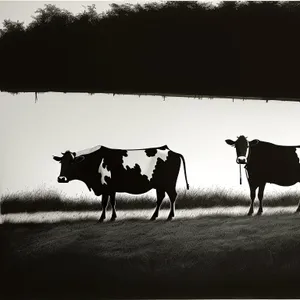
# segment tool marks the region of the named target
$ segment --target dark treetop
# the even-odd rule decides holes
[[[291,100],[300,97],[298,73],[300,69],[300,2],[224,2],[216,6],[207,3],[170,1],[172,2],[140,4],[112,4],[110,10],[99,15],[93,6],[89,6],[82,12],[76,15],[49,4],[37,11],[31,23],[26,27],[22,23],[6,20],[0,34],[0,55],[1,59],[0,90],[12,92],[47,92],[45,91],[137,94],[231,96],[237,97],[280,98]]]

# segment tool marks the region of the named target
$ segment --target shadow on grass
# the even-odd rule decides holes
[[[3,252],[1,268],[4,275],[1,288],[2,295],[17,295],[21,299],[35,298],[44,299],[50,298],[55,299],[89,299],[96,295],[100,298],[230,298],[255,298],[298,298],[300,294],[298,287],[298,276],[300,268],[299,247],[299,227],[297,223],[298,218],[285,216],[281,218],[270,216],[266,218],[258,218],[257,223],[245,218],[232,219],[206,218],[199,220],[170,222],[165,226],[165,220],[159,220],[156,227],[148,221],[115,222],[113,226],[96,226],[92,222],[71,224],[65,223],[58,226],[53,224],[29,225],[5,224],[1,229],[1,240]],[[9,283],[18,288],[10,288]]]

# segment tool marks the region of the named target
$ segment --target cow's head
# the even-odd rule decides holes
[[[64,153],[62,153],[62,157],[54,156],[53,155],[53,159],[61,163],[61,169],[60,174],[57,180],[58,180],[59,183],[65,183],[69,182],[69,181],[77,178],[78,170],[78,164],[84,160],[85,158],[84,156],[80,156],[76,157],[76,153],[74,152],[67,151]]]
[[[239,164],[247,164],[249,157],[249,151],[250,147],[257,145],[259,142],[260,141],[256,139],[249,142],[245,136],[242,135],[236,138],[238,139],[235,141],[233,141],[229,139],[225,140],[225,141],[227,144],[236,148],[237,157],[236,162]]]

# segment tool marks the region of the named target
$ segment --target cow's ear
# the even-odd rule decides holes
[[[62,158],[63,157],[54,156],[53,154],[53,159],[60,162]]]
[[[75,157],[74,161],[75,163],[79,163],[83,161],[85,158],[85,156],[78,156],[80,157]]]
[[[253,140],[249,142],[250,146],[255,146],[260,142],[258,141],[260,140],[257,139]]]
[[[235,145],[235,142],[230,139],[226,139],[225,141],[228,145],[233,146]]]

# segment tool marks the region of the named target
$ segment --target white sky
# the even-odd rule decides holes
[[[0,125],[1,145],[0,149],[1,187],[2,193],[13,192],[41,187],[57,189],[71,196],[82,194],[91,195],[84,184],[76,181],[66,184],[57,184],[57,178],[61,166],[52,159],[52,155],[58,155],[66,150],[77,151],[98,145],[103,145],[114,148],[141,148],[159,146],[166,144],[173,150],[183,154],[186,160],[187,174],[190,185],[197,188],[212,188],[218,186],[248,193],[248,185],[243,173],[243,185],[239,186],[239,177],[238,166],[235,162],[236,155],[234,149],[225,143],[225,138],[235,139],[237,135],[245,134],[251,140],[256,138],[279,144],[288,145],[300,144],[300,103],[272,101],[268,103],[261,101],[249,101],[221,99],[207,100],[180,98],[167,98],[147,96],[116,96],[100,94],[95,95],[50,93],[40,94],[38,102],[34,104],[34,93],[14,95],[0,92]],[[178,183],[179,187],[185,187],[183,169],[181,169]],[[265,191],[272,191],[272,186],[268,185]],[[288,191],[283,186],[279,191]]]
[[[256,138],[279,144],[288,145],[300,144],[300,103],[284,102],[243,101],[219,100],[204,100],[181,98],[167,98],[164,102],[162,97],[142,96],[116,96],[99,94],[95,95],[47,93],[39,95],[39,101],[35,104],[33,94],[21,94],[13,96],[7,93],[0,93],[0,134],[1,138],[0,157],[0,194],[34,189],[38,187],[58,189],[71,196],[81,193],[91,195],[84,184],[79,182],[72,182],[64,185],[57,183],[60,165],[52,159],[52,155],[57,155],[66,150],[76,151],[99,145],[118,148],[141,148],[159,146],[166,144],[173,150],[182,153],[186,160],[188,180],[191,186],[201,188],[205,187],[212,188],[218,186],[248,193],[248,185],[243,173],[243,185],[239,186],[239,177],[238,166],[235,162],[235,150],[226,144],[224,140],[228,138],[235,139],[237,135],[245,134],[251,140]],[[0,24],[6,19],[25,21],[26,26],[37,8],[43,7],[45,3],[55,3],[58,7],[65,8],[74,13],[82,11],[84,5],[95,3],[99,12],[108,9],[111,2],[101,1],[94,2],[76,1],[51,1],[47,2],[35,1],[0,1]],[[266,192],[273,190],[285,191],[294,190],[300,186],[286,188],[267,185]],[[178,186],[185,187],[183,168],[181,168]],[[125,3],[134,3],[142,1],[121,1]]]

